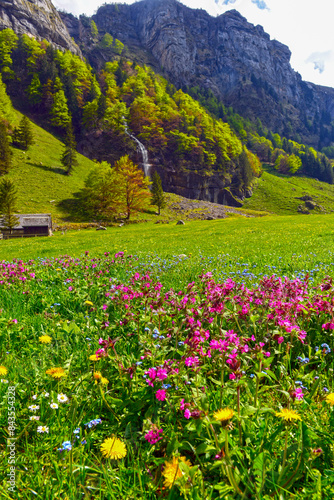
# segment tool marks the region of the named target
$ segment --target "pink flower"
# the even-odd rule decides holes
[[[233,373],[232,372],[229,376],[229,380],[230,379],[232,380],[236,378],[236,375]]]
[[[186,409],[184,412],[184,416],[187,420],[188,419],[191,417],[191,413],[189,409]]]
[[[183,410],[185,406],[184,399],[182,399],[180,403],[180,409]]]
[[[160,401],[164,401],[166,398],[166,391],[162,389],[161,389],[156,392],[156,398]]]
[[[278,344],[282,344],[284,342],[284,338],[285,337],[281,336],[277,339]]]
[[[167,378],[168,377],[167,370],[165,369],[159,368],[157,372],[157,376],[161,381]]]
[[[103,311],[104,310],[106,310],[108,306],[105,304],[102,306]]]
[[[302,388],[298,388],[294,390],[293,396],[298,400],[302,400],[304,396],[304,393],[302,392]]]

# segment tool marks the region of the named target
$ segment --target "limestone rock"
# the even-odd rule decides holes
[[[10,28],[19,35],[24,33],[41,40],[45,39],[53,44],[55,48],[62,49],[68,49],[77,54],[81,54],[80,50],[76,44],[71,38],[68,31],[56,9],[50,0],[0,0],[0,30],[6,28]]]

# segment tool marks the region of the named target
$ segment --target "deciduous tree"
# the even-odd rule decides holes
[[[150,182],[148,178],[145,177],[143,171],[131,161],[128,155],[122,157],[115,163],[115,167],[119,175],[119,182],[121,190],[121,194],[122,204],[127,215],[126,218],[130,219],[131,214],[135,211],[141,211],[146,207],[151,195],[149,189]]]

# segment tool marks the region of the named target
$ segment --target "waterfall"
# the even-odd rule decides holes
[[[151,165],[148,162],[148,154],[147,150],[143,144],[138,140],[138,138],[131,134],[128,129],[128,125],[126,120],[125,117],[122,117],[124,126],[125,132],[129,137],[137,143],[138,148],[141,153],[142,157],[143,170],[144,170],[145,177],[149,177],[150,173],[150,169]]]

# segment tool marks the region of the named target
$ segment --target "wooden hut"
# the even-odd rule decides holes
[[[13,228],[11,234],[8,229],[4,228],[3,219],[0,219],[0,228],[4,239],[22,237],[45,236],[50,236],[52,233],[52,220],[50,214],[14,214],[18,219],[17,225]]]

